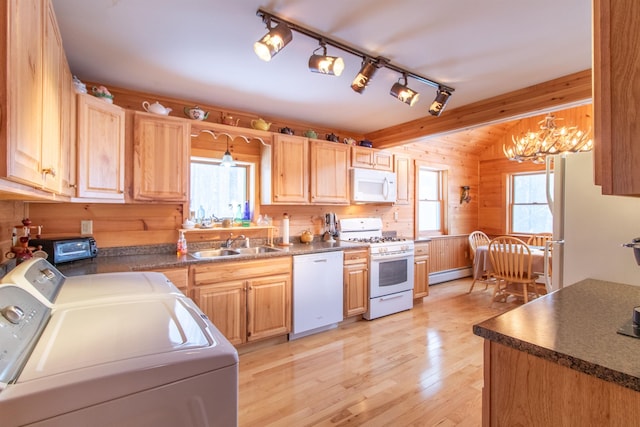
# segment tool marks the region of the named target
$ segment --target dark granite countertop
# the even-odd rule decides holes
[[[522,306],[473,326],[473,331],[476,335],[599,378],[640,392],[640,339],[618,334],[617,330],[631,318],[634,307],[640,305],[640,287],[592,279],[587,279],[537,299]]]
[[[273,257],[289,256],[365,247],[368,245],[360,243],[336,241],[337,242],[313,242],[309,244],[295,243],[289,246],[275,246],[282,251],[248,255],[238,255],[226,257],[220,257],[209,259],[198,259],[189,254],[180,257],[175,254],[173,245],[167,245],[167,250],[154,253],[147,253],[145,249],[126,248],[119,253],[113,250],[107,251],[108,255],[102,255],[90,260],[84,260],[56,266],[65,276],[74,276],[88,274],[128,271],[135,271],[182,267],[195,264],[203,264],[268,258]],[[205,248],[194,249],[192,251],[201,250]]]

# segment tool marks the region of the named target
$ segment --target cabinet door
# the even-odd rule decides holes
[[[317,203],[340,204],[349,204],[348,183],[349,154],[350,150],[348,145],[319,141],[310,141],[311,154],[310,157],[311,203]]]
[[[274,135],[273,148],[272,180],[273,196],[273,202],[286,204],[295,203],[308,204],[309,200],[308,193],[309,182],[308,175],[308,139],[282,134]]]
[[[595,183],[602,186],[602,194],[631,195],[640,196],[640,172],[637,167],[640,156],[640,147],[638,143],[637,107],[640,103],[640,87],[636,84],[640,79],[640,58],[637,54],[637,40],[640,33],[640,3],[635,0],[593,0],[593,7],[593,95]]]
[[[245,281],[239,280],[213,285],[204,285],[195,287],[194,292],[194,299],[197,305],[223,335],[234,345],[243,344],[246,340],[246,300]]]
[[[414,290],[413,295],[414,299],[425,297],[429,294],[428,268],[429,257],[427,256],[414,257]]]
[[[134,117],[133,187],[133,199],[144,201],[161,201],[184,202],[188,200],[188,186],[190,170],[190,125],[189,120],[160,116],[144,113],[136,113]]]
[[[284,274],[249,280],[248,283],[247,306],[247,340],[252,341],[288,333],[291,329],[291,282],[290,275]]]
[[[61,153],[63,92],[63,64],[66,60],[62,46],[62,42],[53,10],[50,5],[45,9],[43,52],[43,77],[42,150],[42,157],[41,161],[43,182],[44,188],[55,193],[60,193],[62,189]]]
[[[385,151],[374,150],[373,155],[373,160],[374,168],[380,170],[393,171],[394,167],[394,163],[393,161],[394,157],[392,153]]]
[[[367,264],[363,263],[364,264],[344,265],[344,316],[347,317],[365,313],[368,307],[368,271]]]
[[[61,192],[66,195],[72,197],[76,195],[77,182],[76,177],[77,153],[76,124],[76,95],[73,83],[73,77],[66,61],[64,61],[62,76],[62,99],[61,140],[60,151],[61,161],[60,168]]]
[[[42,134],[43,60],[43,38],[44,33],[43,22],[44,15],[41,0],[10,0],[7,6],[3,4],[2,8],[8,8],[9,16],[3,17],[8,24],[6,62],[6,81],[11,83],[11,90],[7,89],[8,104],[6,113],[7,121],[7,149],[6,164],[2,168],[8,178],[17,181],[40,186],[42,182]]]
[[[351,163],[353,167],[364,168],[373,168],[373,149],[366,147],[357,146],[353,146],[351,156]]]
[[[396,167],[395,167],[397,187],[396,205],[409,205],[411,199],[410,194],[411,172],[410,167],[411,163],[411,159],[407,157],[400,157],[396,156],[395,161]]]
[[[123,109],[93,96],[86,94],[78,94],[77,101],[77,153],[78,157],[77,196],[83,198],[103,199],[109,201],[124,202],[124,132],[125,114]]]

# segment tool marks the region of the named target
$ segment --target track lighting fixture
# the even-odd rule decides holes
[[[269,61],[292,40],[293,36],[289,27],[286,23],[281,22],[275,27],[271,29],[271,19],[266,16],[265,22],[269,31],[266,35],[254,44],[254,50],[259,58],[265,61]]]
[[[341,57],[327,56],[327,50],[325,41],[320,39],[320,47],[317,48],[309,59],[309,70],[313,72],[331,75],[340,76],[344,68],[344,62]],[[315,54],[320,49],[324,50],[322,55]]]
[[[236,166],[235,162],[232,157],[229,150],[229,141],[227,136],[227,148],[222,158],[221,165],[225,167],[232,167]]]
[[[444,86],[439,86],[436,96],[429,109],[430,114],[437,117],[441,114],[445,107],[451,95],[451,89],[442,87]]]
[[[376,62],[369,58],[364,58],[361,68],[359,72],[352,82],[351,87],[354,91],[358,93],[362,93],[378,68]]]
[[[381,56],[376,56],[354,47],[333,39],[275,15],[260,8],[256,13],[266,24],[270,32],[254,44],[254,50],[261,59],[268,61],[292,40],[292,30],[319,41],[320,45],[309,59],[309,71],[339,76],[345,67],[341,57],[327,56],[326,44],[363,59],[360,71],[351,84],[352,89],[358,93],[362,93],[378,68],[386,68],[401,74],[404,81],[404,85],[399,81],[391,87],[390,94],[409,105],[414,105],[418,99],[418,93],[407,86],[407,78],[410,77],[422,83],[437,88],[436,97],[428,110],[431,115],[438,116],[442,113],[454,89],[393,64],[387,59]],[[271,22],[277,23],[276,28],[271,28]],[[323,50],[322,56],[316,53],[319,49]]]
[[[390,91],[390,94],[399,100],[411,106],[417,103],[419,97],[419,93],[411,89],[407,85],[407,76],[405,72],[403,74],[404,83],[400,83],[400,80],[393,85]]]

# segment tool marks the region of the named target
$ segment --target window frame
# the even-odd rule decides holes
[[[255,163],[234,159],[235,164],[234,168],[244,168],[246,177],[245,181],[246,185],[245,191],[246,195],[246,199],[249,203],[250,212],[255,213],[255,202],[257,190],[256,187],[256,165]],[[192,181],[191,172],[191,167],[193,163],[209,164],[221,167],[222,160],[221,158],[199,155],[201,156],[191,156],[189,165],[190,181]],[[190,216],[195,212],[197,218],[197,207],[192,206],[191,187],[189,193],[189,206]],[[214,212],[213,214],[221,218],[225,216]]]
[[[416,162],[415,172],[414,205],[415,217],[414,230],[414,234],[418,239],[423,238],[448,234],[448,168],[434,166],[422,163]],[[429,230],[420,230],[420,205],[421,199],[419,198],[420,192],[420,175],[422,171],[438,172],[438,189],[439,195],[437,200],[440,204],[440,225],[439,229]]]
[[[516,177],[535,175],[546,176],[546,171],[537,171],[515,172],[507,174],[507,195],[506,211],[507,217],[507,234],[514,235],[525,235],[541,233],[551,233],[553,230],[548,230],[518,231],[514,231],[514,206],[546,206],[549,210],[549,205],[547,200],[543,203],[515,203],[515,186],[514,184]],[[553,179],[553,171],[551,171],[549,179]]]

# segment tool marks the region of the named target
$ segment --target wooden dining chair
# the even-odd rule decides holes
[[[493,269],[493,275],[497,281],[493,295],[493,301],[500,297],[505,300],[511,295],[522,297],[526,304],[530,298],[539,297],[539,286],[535,283],[539,276],[532,271],[532,265],[531,250],[527,244],[522,240],[511,236],[501,236],[493,239],[489,244],[488,250]]]
[[[552,239],[552,234],[550,233],[537,233],[539,234],[534,234],[529,237],[526,243],[530,246],[540,246],[544,247],[546,242]]]
[[[471,251],[471,256],[473,263],[473,270],[475,273],[476,267],[476,248],[479,246],[486,246],[490,243],[490,239],[483,231],[475,231],[470,234],[468,238]],[[485,272],[484,271],[480,278],[474,278],[468,292],[469,294],[473,289],[476,281],[480,281],[485,283],[485,289],[487,289],[489,284],[493,281],[492,277]]]

